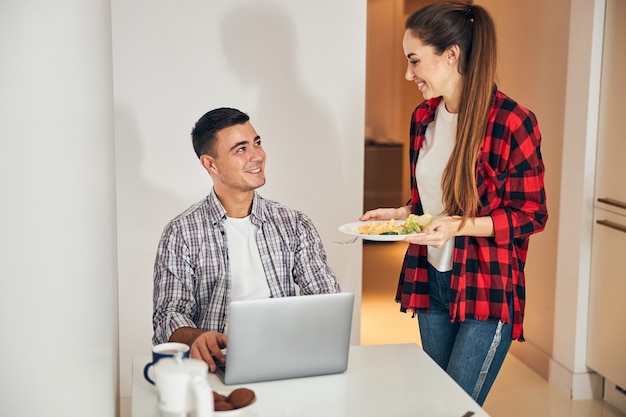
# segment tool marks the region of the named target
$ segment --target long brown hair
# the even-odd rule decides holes
[[[405,27],[424,44],[432,46],[437,54],[442,54],[449,46],[458,45],[461,51],[458,62],[459,71],[463,78],[461,99],[458,117],[455,145],[442,177],[443,206],[447,215],[461,215],[463,224],[471,217],[475,216],[479,206],[479,199],[476,186],[476,166],[478,154],[485,136],[488,116],[494,86],[497,60],[495,26],[489,13],[481,6],[457,2],[437,2],[429,5],[415,12],[407,19]]]

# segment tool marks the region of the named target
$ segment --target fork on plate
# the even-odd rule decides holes
[[[353,237],[355,238],[345,241],[332,241],[333,244],[342,245],[351,244],[355,242],[359,238],[357,237]]]

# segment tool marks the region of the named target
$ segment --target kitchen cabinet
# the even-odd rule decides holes
[[[407,203],[403,198],[403,191],[402,186],[403,182],[403,161],[405,157],[402,144],[396,143],[366,143],[365,147],[364,170],[364,212],[370,210],[383,207],[399,207]]]
[[[591,265],[587,354],[587,366],[605,378],[605,399],[616,398],[622,404],[626,404],[626,336],[623,303],[626,303],[626,186],[623,181],[626,176],[626,142],[623,137],[623,101],[626,96],[626,57],[623,46],[626,40],[626,0],[607,0],[606,9],[601,82],[595,192]]]
[[[592,276],[590,290],[590,323],[588,337],[588,346],[587,365],[607,379],[622,387],[626,387],[626,333],[624,329],[626,325],[623,314],[623,305],[626,301],[626,216],[596,207],[594,219],[592,259]]]
[[[626,185],[623,181],[626,177],[626,140],[624,140],[624,100],[626,96],[626,51],[624,47],[626,43],[626,0],[607,0],[602,65],[598,138],[598,152],[596,164],[596,178],[595,193],[597,198],[611,198],[626,203]]]

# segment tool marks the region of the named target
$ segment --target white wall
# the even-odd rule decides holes
[[[233,0],[226,2],[195,0],[176,2],[160,0],[112,0],[118,228],[121,395],[126,402],[130,394],[131,361],[134,355],[148,355],[151,347],[152,269],[156,246],[163,227],[172,217],[205,196],[212,183],[193,152],[189,133],[196,120],[209,109],[222,106],[237,107],[249,114],[267,152],[267,184],[258,191],[263,195],[302,210],[312,218],[324,241],[330,260],[344,290],[357,293],[352,341],[358,344],[361,277],[361,244],[337,246],[330,241],[345,238],[336,230],[339,225],[357,219],[362,209],[366,2],[361,0],[298,2],[288,0],[260,1]]]
[[[0,282],[0,326],[2,334],[0,349],[0,416],[111,416],[115,414],[117,397],[117,327],[114,161],[110,9],[108,0],[68,0],[60,2],[21,0],[0,2],[0,173],[0,256],[2,271]]]

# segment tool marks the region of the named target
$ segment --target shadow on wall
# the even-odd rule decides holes
[[[228,65],[244,85],[257,91],[258,102],[256,108],[248,111],[252,122],[261,137],[268,156],[267,172],[268,182],[260,192],[270,198],[306,212],[321,229],[325,227],[335,229],[337,225],[324,225],[314,220],[324,217],[324,210],[341,200],[341,194],[338,181],[341,176],[341,150],[333,120],[324,107],[307,88],[297,64],[301,60],[306,66],[306,48],[299,44],[290,16],[276,4],[256,2],[234,9],[226,15],[222,23],[222,42]],[[299,61],[298,53],[304,57]],[[277,170],[284,175],[276,175]]]
[[[115,103],[116,140],[117,202],[117,221],[118,247],[120,335],[120,351],[126,351],[127,347],[145,347],[139,351],[133,351],[132,354],[144,354],[151,350],[152,326],[152,292],[153,284],[152,275],[153,265],[160,236],[167,222],[177,214],[183,211],[190,204],[179,196],[170,192],[164,187],[155,187],[142,171],[142,163],[146,156],[141,144],[151,142],[142,138],[132,113],[120,103]],[[120,363],[121,369],[130,369],[130,364],[125,368],[125,363]],[[124,356],[120,358],[130,360],[131,356]]]

